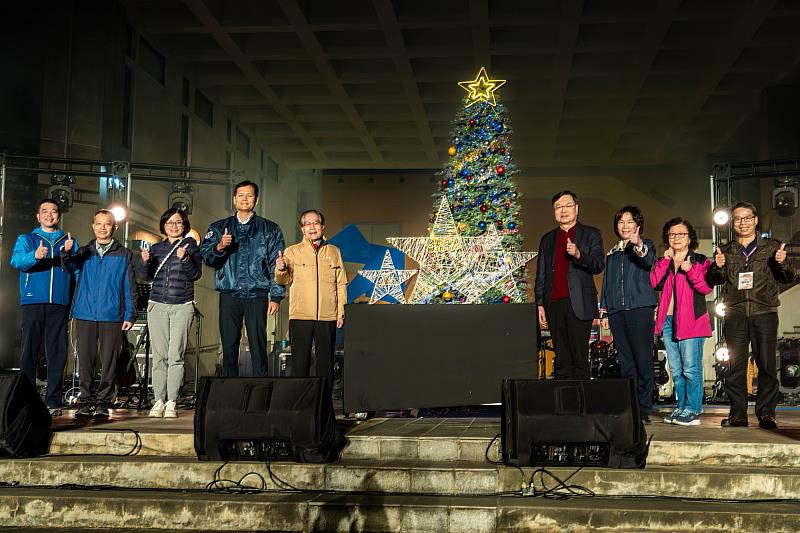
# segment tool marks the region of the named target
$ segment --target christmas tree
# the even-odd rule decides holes
[[[440,206],[443,195],[449,204],[458,233],[464,237],[479,237],[496,230],[498,237],[486,236],[499,241],[498,249],[508,252],[521,252],[523,241],[521,231],[519,196],[512,178],[519,171],[512,159],[509,138],[511,132],[505,107],[497,101],[495,92],[506,80],[491,80],[482,67],[476,79],[459,83],[468,93],[454,122],[451,134],[452,143],[448,150],[450,157],[442,171],[437,174],[442,178],[434,195],[434,214]],[[488,289],[480,298],[480,303],[498,303],[526,300],[524,269],[519,269],[507,283],[505,287]],[[451,283],[439,283],[426,301],[430,303],[464,302],[468,299]],[[436,217],[432,214],[429,220],[431,232]]]

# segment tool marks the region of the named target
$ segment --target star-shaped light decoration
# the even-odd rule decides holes
[[[419,270],[402,270],[396,269],[389,250],[387,248],[381,266],[380,270],[359,270],[358,273],[373,283],[374,285],[369,303],[373,304],[387,295],[392,297],[399,303],[403,304],[406,302],[404,294],[401,287],[402,284],[416,274]]]
[[[535,256],[536,252],[507,252],[502,249],[502,238],[493,227],[480,237],[462,237],[457,230],[447,199],[443,196],[429,237],[387,238],[388,242],[419,263],[420,269],[409,303],[426,303],[440,292],[440,285],[448,285],[465,297],[465,303],[480,303],[480,299],[487,291],[496,288],[516,302],[522,301],[522,297],[513,278],[513,273]]]
[[[488,77],[485,67],[481,67],[480,71],[475,79],[458,82],[459,86],[463,88],[469,93],[467,107],[479,101],[485,101],[494,107],[496,104],[494,92],[506,83],[506,80],[493,80]]]

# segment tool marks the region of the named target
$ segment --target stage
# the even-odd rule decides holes
[[[652,441],[647,467],[642,470],[549,468],[550,473],[568,481],[576,495],[566,499],[541,498],[541,491],[558,485],[553,477],[534,475],[534,495],[522,496],[520,490],[534,472],[487,462],[499,458],[499,418],[376,418],[360,422],[340,418],[337,422],[349,441],[339,461],[332,464],[228,463],[217,476],[265,491],[205,490],[221,463],[196,461],[193,445],[193,411],[181,410],[177,419],[149,419],[146,411],[116,410],[108,421],[74,419],[71,412],[54,420],[55,433],[48,458],[0,460],[1,480],[19,485],[0,490],[0,526],[11,528],[85,528],[226,531],[554,531],[570,528],[605,528],[616,531],[800,531],[800,507],[797,502],[763,501],[799,498],[800,482],[800,410],[787,408],[778,411],[779,430],[718,427],[728,407],[708,407],[699,427],[679,427],[655,421],[646,427]],[[297,490],[275,491],[281,481]]]

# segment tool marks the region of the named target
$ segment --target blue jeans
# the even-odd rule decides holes
[[[675,341],[673,337],[674,317],[670,314],[666,319],[663,329],[663,341],[665,346],[669,367],[673,380],[678,412],[687,411],[698,415],[702,412],[703,389],[702,361],[704,338],[691,338],[679,341]]]

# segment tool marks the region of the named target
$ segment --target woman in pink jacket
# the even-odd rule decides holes
[[[711,263],[709,259],[695,251],[698,245],[697,234],[690,222],[683,218],[679,217],[666,222],[661,235],[667,248],[663,257],[659,258],[650,273],[651,285],[661,292],[657,313],[655,333],[662,336],[674,385],[678,407],[663,421],[681,425],[700,425],[699,416],[702,410],[703,388],[702,360],[704,339],[712,334],[705,298],[712,290],[705,281],[705,273]]]

